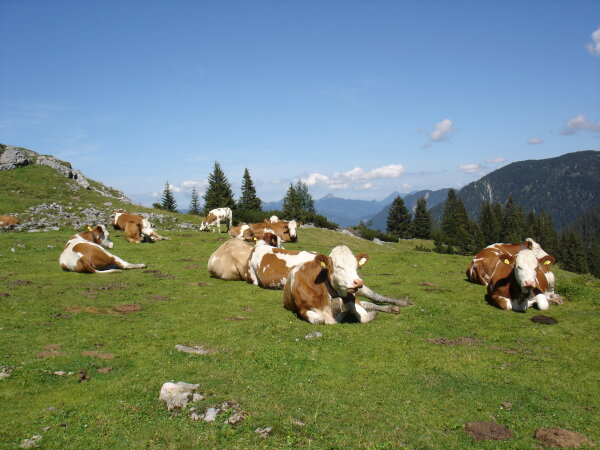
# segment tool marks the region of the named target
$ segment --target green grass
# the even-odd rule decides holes
[[[362,325],[316,326],[300,321],[282,307],[282,292],[265,290],[240,282],[225,282],[208,277],[205,262],[226,236],[194,232],[170,232],[174,240],[138,245],[127,243],[120,233],[113,233],[114,253],[130,262],[141,262],[174,278],[133,270],[115,274],[93,275],[62,272],[56,260],[72,230],[43,233],[0,233],[0,291],[10,296],[0,296],[0,365],[15,368],[10,378],[0,381],[0,448],[16,448],[23,440],[39,433],[44,448],[190,448],[304,447],[325,448],[532,448],[540,444],[532,437],[538,427],[560,427],[579,432],[599,443],[599,378],[598,346],[600,283],[597,279],[557,270],[558,289],[569,301],[546,312],[560,322],[552,326],[537,325],[530,320],[537,310],[522,314],[497,310],[484,301],[484,287],[466,283],[463,272],[470,258],[414,251],[415,240],[382,246],[327,230],[300,229],[299,242],[286,248],[316,250],[327,254],[334,245],[347,244],[353,251],[370,253],[371,259],[361,272],[370,288],[388,296],[410,296],[417,304],[398,315],[379,314],[374,322]],[[198,406],[202,409],[233,399],[248,415],[237,429],[223,424],[226,414],[211,424],[190,421],[184,413],[173,417],[157,399],[162,383],[172,380],[199,384],[206,397]],[[493,421],[509,427],[516,436],[509,441],[475,443],[462,429],[469,421]],[[140,304],[142,311],[130,314],[96,314],[72,311],[73,306],[105,308],[131,303]],[[206,357],[175,352],[175,344],[202,345],[215,351]],[[432,339],[472,337],[472,344],[450,346],[435,344]],[[92,379],[79,383],[76,375],[59,377],[51,373],[58,370],[77,372],[83,368]],[[37,358],[49,344],[59,344],[64,356]],[[112,361],[82,356],[83,350],[114,354]],[[272,425],[273,435],[263,440],[253,430]],[[324,336],[307,341],[304,336],[318,330]],[[98,373],[97,368],[113,367],[110,373]],[[26,286],[12,283],[18,279],[32,282]],[[512,409],[502,408],[503,401],[513,403]]]

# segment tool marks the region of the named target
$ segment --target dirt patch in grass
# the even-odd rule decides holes
[[[176,262],[190,262],[201,261],[201,259],[189,258],[183,258],[174,260],[172,261]]]
[[[10,294],[5,292],[0,292],[0,298],[3,297],[10,297]]]
[[[82,313],[99,314],[104,314],[117,315],[117,312],[110,308],[101,308],[93,306],[87,306],[73,305],[66,308],[65,307],[65,311],[76,314]]]
[[[246,317],[242,316],[236,316],[234,317],[230,317],[225,319],[225,320],[230,321],[241,321],[246,320]]]
[[[476,441],[499,440],[504,440],[512,438],[515,435],[506,427],[495,423],[487,422],[470,422],[465,424],[465,431]]]
[[[434,292],[441,293],[450,292],[452,291],[448,289],[436,288],[431,288],[430,287],[421,289],[422,291],[429,292]]]
[[[578,448],[584,446],[595,446],[595,443],[591,441],[585,436],[579,433],[564,429],[558,428],[541,428],[536,431],[534,437],[549,447],[572,448]]]
[[[103,368],[98,368],[97,371],[99,373],[108,373],[112,371],[112,367],[105,367]]]
[[[194,243],[188,242],[183,242],[178,244],[181,245],[188,246],[195,245]]]
[[[69,319],[72,317],[70,316],[65,314],[59,313],[56,314],[55,313],[53,317],[59,319]]]
[[[195,285],[199,287],[203,287],[212,286],[212,284],[211,283],[203,282],[195,282],[197,283],[192,283],[190,284]]]
[[[433,338],[427,339],[428,342],[433,344],[446,346],[469,345],[481,344],[483,343],[480,339],[473,337],[465,336],[467,337],[459,337],[454,339],[446,338]]]
[[[147,273],[152,274],[161,273],[160,270],[145,270],[141,273]]]
[[[84,351],[80,353],[83,355],[83,356],[97,358],[106,360],[110,360],[114,359],[115,355],[111,353],[100,353],[96,351]]]
[[[44,358],[55,357],[66,356],[66,353],[57,351],[55,350],[51,350],[47,351],[41,352],[37,354],[37,358],[41,358],[40,359]]]
[[[62,345],[58,344],[50,344],[45,346],[44,345],[44,350],[52,351],[54,350],[58,350],[62,348]]]
[[[429,282],[424,282],[420,283],[420,286],[433,287],[437,287],[437,285],[433,283]]]
[[[128,314],[141,311],[142,309],[141,305],[135,304],[123,304],[125,305],[120,305],[113,307],[113,311],[114,310],[122,314]]]
[[[150,300],[151,302],[158,301],[168,301],[171,299],[167,297],[162,295],[154,294],[146,297],[146,299]]]
[[[175,279],[176,277],[170,274],[164,273],[163,273],[159,270],[144,270],[143,273],[152,274],[156,277],[162,278]]]
[[[535,323],[547,325],[553,325],[559,323],[557,322],[559,321],[552,317],[544,315],[537,315],[533,317],[532,316],[531,321]]]
[[[202,266],[196,265],[188,265],[183,267],[186,269],[197,269],[201,267]]]
[[[10,281],[6,284],[13,286],[19,286],[28,285],[32,284],[32,282],[27,280],[12,280],[14,281]]]

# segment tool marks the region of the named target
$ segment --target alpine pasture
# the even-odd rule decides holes
[[[369,253],[370,259],[360,273],[368,287],[386,296],[410,298],[416,304],[393,315],[380,313],[372,323],[317,326],[301,321],[282,307],[282,291],[265,290],[243,282],[228,282],[210,278],[205,266],[210,255],[229,236],[210,232],[157,230],[173,240],[146,244],[126,243],[122,232],[111,232],[114,254],[130,262],[148,264],[146,269],[92,275],[61,271],[57,259],[72,231],[0,232],[0,369],[4,376],[0,383],[0,448],[16,448],[26,439],[41,435],[39,445],[45,448],[245,448],[249,447],[382,448],[534,448],[542,444],[533,437],[537,429],[559,427],[580,433],[599,443],[599,351],[598,347],[600,280],[555,269],[558,291],[567,301],[544,312],[558,321],[555,325],[534,324],[535,308],[522,313],[499,310],[485,303],[485,287],[466,282],[464,272],[470,258],[413,250],[416,245],[432,246],[428,241],[406,241],[381,245],[328,230],[300,228],[298,241],[285,248],[314,250],[327,254],[336,245],[346,244],[356,253]],[[224,423],[234,411],[223,411],[214,422],[192,421],[186,410],[174,415],[158,399],[162,384],[168,381],[197,383],[204,399],[192,405],[200,412],[228,401],[238,404],[244,418],[234,425]],[[476,441],[464,431],[466,422],[492,422],[508,427],[514,436],[504,441]],[[208,354],[200,355],[177,352],[175,345],[202,346]],[[261,436],[255,429],[272,427]]]

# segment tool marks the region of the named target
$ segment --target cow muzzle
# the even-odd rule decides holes
[[[353,280],[351,285],[349,287],[348,285],[347,291],[351,293],[355,293],[358,289],[362,288],[364,284],[362,279],[357,279]]]

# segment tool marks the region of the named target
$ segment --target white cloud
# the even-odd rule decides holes
[[[345,172],[336,172],[329,176],[318,173],[317,172],[300,179],[309,186],[320,185],[324,185],[334,189],[345,189],[353,185],[362,184],[361,189],[373,189],[373,184],[369,181],[377,179],[390,179],[399,178],[405,171],[404,165],[399,164],[393,164],[373,169],[366,172],[363,168],[357,167]]]
[[[506,159],[502,157],[496,157],[498,158],[493,158],[485,160],[486,163],[491,164],[497,164],[506,162]]]
[[[169,187],[172,192],[177,193],[181,192],[182,190],[181,188],[175,185],[171,184],[169,184]]]
[[[157,198],[161,195],[157,192],[152,192],[151,196],[153,197],[151,198]]]
[[[462,171],[466,173],[476,173],[481,171],[483,167],[479,164],[466,164],[464,165],[460,165],[459,168]]]
[[[600,28],[596,30],[591,34],[592,42],[586,44],[587,49],[591,54],[596,56],[600,56]]]
[[[589,121],[583,114],[579,114],[574,117],[568,120],[564,128],[561,132],[562,135],[571,135],[575,134],[578,130],[586,130],[590,131],[599,132],[600,130],[600,120],[594,123]]]
[[[450,119],[446,118],[436,124],[433,131],[429,133],[429,138],[431,142],[438,142],[448,140],[450,135],[454,130],[452,127],[454,122]]]
[[[538,138],[532,138],[528,140],[527,143],[533,145],[542,144],[544,141]]]

